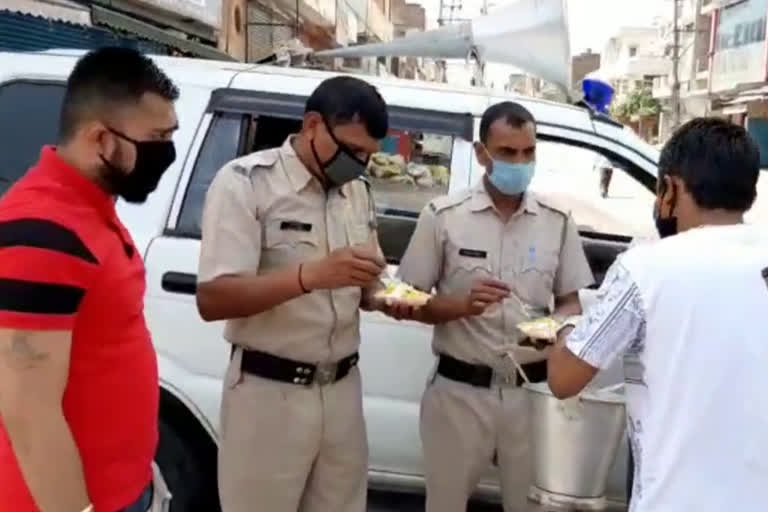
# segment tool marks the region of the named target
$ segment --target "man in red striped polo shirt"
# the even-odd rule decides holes
[[[175,86],[149,59],[130,49],[106,48],[89,53],[80,60],[69,78],[61,116],[59,146],[44,148],[39,163],[0,200],[0,510],[18,512],[78,512],[92,508],[95,512],[145,512],[152,502],[152,464],[158,440],[157,423],[159,395],[156,355],[143,316],[145,271],[140,253],[114,211],[116,196],[137,204],[145,201],[176,156],[171,136],[178,126],[174,105],[178,92]]]

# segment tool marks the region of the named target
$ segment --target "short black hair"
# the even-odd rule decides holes
[[[483,144],[487,142],[490,126],[498,120],[503,119],[511,126],[518,129],[528,123],[535,124],[535,119],[531,113],[524,107],[518,103],[506,101],[491,105],[484,113],[481,119],[480,126],[480,139]]]
[[[171,101],[178,99],[179,90],[173,83],[156,65],[152,60],[133,49],[121,47],[103,47],[90,52],[79,59],[68,79],[60,117],[59,132],[59,143],[65,143],[73,137],[81,123],[98,118],[108,118],[114,109],[138,102],[145,93],[155,93]]]
[[[665,145],[660,156],[658,168],[658,178],[663,187],[663,176],[678,176],[683,182],[698,206],[705,209],[722,209],[732,211],[748,211],[756,199],[756,187],[760,171],[760,153],[756,144],[744,128],[719,118],[697,118],[690,121],[677,130]]]
[[[317,112],[332,126],[357,122],[361,122],[370,136],[377,139],[383,139],[387,134],[389,125],[387,107],[383,99],[375,87],[360,79],[348,76],[337,76],[325,80],[315,89],[306,102],[305,112]]]

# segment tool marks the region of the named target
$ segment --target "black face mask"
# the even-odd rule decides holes
[[[368,166],[368,162],[361,160],[351,151],[335,137],[328,123],[324,121],[327,131],[338,148],[334,156],[326,162],[321,162],[313,140],[310,143],[314,157],[332,186],[340,187],[346,183],[362,176]]]
[[[675,189],[673,184],[671,189],[673,205],[670,210],[670,216],[665,218],[661,218],[659,208],[664,195],[665,190],[663,188],[660,192],[660,197],[658,202],[654,206],[653,214],[656,227],[659,234],[660,238],[665,238],[678,234],[678,221],[677,217],[673,215],[675,204],[674,206],[675,196]]]
[[[173,141],[137,141],[115,130],[110,128],[111,133],[133,144],[136,150],[136,160],[132,172],[128,172],[109,162],[103,155],[101,158],[107,171],[104,179],[111,193],[121,197],[128,202],[135,203],[141,203],[145,202],[149,194],[156,189],[163,174],[176,159],[175,147]]]

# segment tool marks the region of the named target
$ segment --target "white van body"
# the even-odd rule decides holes
[[[120,202],[117,209],[145,258],[147,273],[146,315],[158,354],[162,389],[161,412],[161,444],[157,458],[177,500],[173,510],[203,510],[193,503],[216,507],[216,458],[222,378],[229,358],[229,345],[222,339],[222,323],[205,323],[197,313],[194,292],[200,242],[195,226],[207,184],[218,166],[249,147],[246,138],[260,135],[253,120],[300,119],[303,102],[320,81],[333,74],[317,71],[157,56],[156,61],[182,91],[176,106],[181,127],[175,138],[178,157],[146,204],[138,206]],[[360,76],[375,85],[393,110],[393,126],[401,131],[432,132],[452,138],[449,194],[470,187],[483,173],[473,156],[472,141],[478,138],[479,117],[490,104],[505,100],[519,101],[537,118],[540,143],[603,155],[620,167],[650,198],[655,179],[658,151],[638,138],[631,130],[598,117],[583,108],[519,97],[503,97],[477,89],[456,89],[446,85]],[[430,349],[431,327],[410,322],[398,322],[378,313],[362,313],[361,369],[364,383],[364,403],[370,447],[370,485],[422,492],[424,471],[419,432],[420,397],[435,359]],[[66,79],[81,52],[51,51],[40,53],[0,53],[0,145],[7,144],[15,150],[0,149],[0,194],[37,158],[31,149],[55,142],[58,102]],[[603,233],[589,225],[584,232],[585,247],[598,277],[636,233]],[[623,445],[609,483],[609,497],[622,502],[625,495],[626,446]],[[554,171],[551,183],[566,182],[572,158],[551,153]],[[413,223],[420,207],[406,214],[379,201],[380,218]],[[478,493],[494,500],[498,494],[498,485],[491,465]],[[602,376],[607,384],[622,379],[619,370]],[[408,239],[393,244],[404,247]],[[593,186],[597,198],[597,174]],[[4,176],[8,169],[17,176]]]

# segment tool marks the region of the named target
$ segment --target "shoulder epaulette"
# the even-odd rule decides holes
[[[537,195],[534,199],[541,207],[553,212],[561,216],[566,220],[569,216],[568,210],[557,206],[552,205],[549,201],[544,200]]]
[[[434,213],[438,213],[459,205],[472,197],[471,191],[464,191],[458,194],[441,196],[433,199],[429,202],[429,207]]]
[[[246,176],[250,176],[257,169],[274,167],[279,157],[279,153],[277,148],[260,151],[246,155],[233,161],[230,164],[235,172]]]

